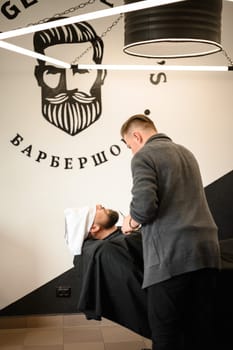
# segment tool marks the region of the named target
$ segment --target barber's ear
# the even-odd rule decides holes
[[[142,143],[143,141],[143,139],[141,133],[137,131],[133,132],[133,135],[135,139],[138,143]]]

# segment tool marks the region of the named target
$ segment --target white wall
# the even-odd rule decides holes
[[[130,171],[131,154],[121,142],[119,132],[122,122],[132,114],[141,113],[148,109],[159,130],[168,134],[174,141],[184,144],[193,151],[199,162],[205,186],[233,169],[233,159],[232,155],[233,143],[232,133],[233,127],[233,73],[167,73],[167,81],[156,85],[149,83],[150,72],[117,72],[109,71],[102,89],[102,115],[99,120],[87,129],[76,136],[70,136],[47,122],[41,114],[41,104],[40,89],[37,84],[34,75],[35,60],[1,49],[0,56],[1,135],[0,140],[1,163],[0,182],[1,189],[0,226],[1,243],[0,248],[0,278],[1,282],[0,307],[4,307],[59,275],[72,266],[72,257],[67,249],[64,239],[64,208],[72,206],[93,205],[100,203],[127,213],[130,199],[131,176]],[[67,0],[64,5],[62,0],[51,1],[41,0],[25,9],[20,0],[10,2],[18,6],[21,11],[15,19],[9,20],[0,12],[1,31],[12,29],[52,15],[77,4],[77,1]],[[123,19],[104,39],[104,63],[144,63],[144,60],[129,57],[120,52],[123,42]],[[233,56],[232,24],[233,4],[224,1],[222,43],[229,54]],[[90,22],[99,36],[112,22],[118,16]],[[207,58],[197,59],[190,63],[227,64],[225,59],[220,53]],[[32,34],[9,40],[32,50]],[[104,151],[108,161],[95,167],[92,155]],[[60,156],[60,166],[56,168],[50,166],[52,155]],[[81,12],[106,8],[98,2],[89,6]],[[73,158],[73,169],[64,169],[64,161],[66,157]],[[17,147],[10,142],[19,133],[24,139]],[[40,150],[46,152],[48,158],[40,162],[35,161]],[[80,169],[77,157],[86,157],[88,161],[84,169]],[[120,146],[121,152],[118,156],[111,153],[111,145]],[[32,144],[30,158],[23,150]],[[115,4],[122,4],[118,0]]]

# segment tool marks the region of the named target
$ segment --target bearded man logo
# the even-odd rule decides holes
[[[55,66],[43,61],[39,60],[35,68],[35,74],[38,84],[41,88],[42,108],[42,113],[46,120],[52,124],[70,135],[74,136],[88,127],[98,120],[102,113],[101,88],[107,74],[106,70],[79,70],[77,65],[73,65],[70,69],[66,69]],[[67,62],[73,62],[74,58],[83,54],[87,63],[91,62],[97,64],[102,63],[104,45],[102,40],[88,23],[84,22],[54,28],[34,33],[34,51],[53,57],[58,57]]]

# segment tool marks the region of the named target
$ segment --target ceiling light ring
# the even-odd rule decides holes
[[[182,38],[176,39],[170,38],[166,38],[166,40],[164,39],[157,39],[145,41],[139,41],[132,44],[130,44],[126,45],[123,49],[124,52],[132,56],[155,59],[168,59],[196,57],[200,57],[213,54],[222,51],[223,49],[222,45],[213,41],[209,40],[189,38]],[[131,51],[131,48],[136,46],[140,46],[144,44],[148,45],[152,45],[158,43],[175,43],[179,44],[182,43],[186,43],[190,42],[200,44],[200,43],[205,44],[207,44],[211,47],[207,50],[209,51],[204,51],[197,53],[177,54],[173,55],[171,54],[167,55],[163,54],[150,54],[145,55],[141,53]]]

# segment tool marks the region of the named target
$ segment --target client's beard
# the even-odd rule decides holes
[[[42,97],[42,111],[45,118],[51,123],[71,135],[75,135],[88,127],[98,119],[101,113],[101,108],[100,101],[95,96],[90,96],[83,92],[75,92],[71,95],[66,92],[57,95],[53,97]]]
[[[115,211],[111,209],[108,209],[108,221],[104,224],[101,225],[106,229],[109,229],[110,228],[116,224],[119,218],[119,216],[118,212]]]

